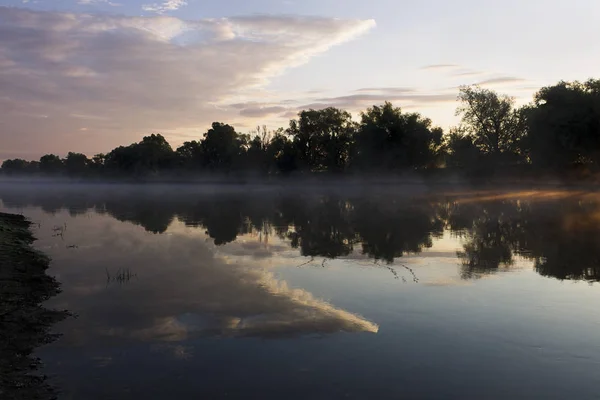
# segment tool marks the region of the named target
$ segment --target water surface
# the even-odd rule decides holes
[[[403,188],[308,190],[258,187],[106,186],[40,186],[14,185],[0,187],[3,211],[22,213],[35,222],[36,245],[53,259],[48,273],[62,283],[62,292],[44,304],[48,308],[69,310],[77,316],[54,325],[61,339],[36,350],[53,385],[64,399],[153,399],[240,398],[284,399],[391,398],[495,398],[585,399],[600,398],[600,311],[600,195],[587,191],[436,191],[413,187]]]

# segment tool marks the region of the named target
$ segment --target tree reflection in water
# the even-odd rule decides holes
[[[473,192],[413,196],[395,193],[365,195],[277,193],[256,194],[232,191],[220,194],[190,193],[166,190],[156,195],[91,190],[87,191],[47,193],[22,189],[2,192],[1,198],[7,206],[39,206],[51,213],[65,208],[74,214],[89,209],[108,214],[119,220],[135,223],[154,233],[164,233],[175,218],[182,220],[188,227],[202,227],[217,246],[237,240],[238,235],[256,231],[267,234],[275,234],[286,240],[304,256],[329,259],[346,256],[357,251],[370,258],[390,263],[405,255],[418,253],[432,245],[434,239],[449,231],[463,239],[463,248],[457,255],[461,262],[461,275],[466,279],[476,278],[513,265],[517,256],[532,260],[536,271],[542,275],[559,279],[600,281],[600,196],[595,193],[559,191],[477,193]]]

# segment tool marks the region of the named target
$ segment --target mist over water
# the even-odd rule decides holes
[[[595,383],[600,377],[600,346],[597,341],[600,268],[600,194],[587,190],[564,189],[493,191],[411,185],[289,187],[274,185],[123,185],[25,184],[0,184],[1,210],[26,215],[34,224],[35,246],[52,258],[48,273],[61,283],[62,292],[45,303],[48,307],[68,310],[77,315],[55,325],[62,338],[38,350],[45,369],[65,398],[293,398],[597,398]]]

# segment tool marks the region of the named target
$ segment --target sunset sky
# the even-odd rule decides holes
[[[600,75],[600,1],[594,0],[420,0],[167,0],[0,0],[0,160],[11,158],[36,159],[47,152],[64,156],[69,149],[91,155],[140,140],[146,133],[163,133],[175,148],[186,140],[199,139],[213,121],[228,122],[245,134],[257,125],[284,126],[302,109],[335,106],[350,110],[357,119],[360,109],[388,100],[408,111],[418,111],[446,129],[456,123],[455,110],[458,85],[476,83],[516,97],[520,103],[528,102],[539,87],[563,80],[583,80]]]

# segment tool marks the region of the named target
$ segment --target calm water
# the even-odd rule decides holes
[[[600,216],[600,194],[571,191],[428,193],[422,189],[321,191],[233,187],[213,188],[94,186],[30,187],[20,185],[0,187],[1,210],[26,214],[35,223],[36,245],[53,259],[48,273],[61,282],[63,292],[43,304],[50,309],[66,309],[77,315],[53,326],[61,338],[34,351],[45,364],[44,372],[63,399],[413,399],[505,399],[509,398],[574,399],[600,399],[600,292]]]

